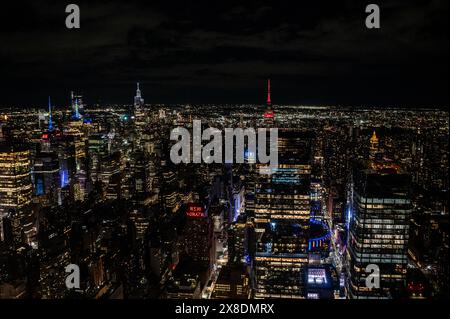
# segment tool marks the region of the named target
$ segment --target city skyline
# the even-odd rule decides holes
[[[343,110],[351,108],[356,109],[396,109],[425,110],[440,110],[444,111],[449,107],[446,105],[417,105],[415,106],[399,104],[390,104],[380,105],[375,103],[361,104],[342,104],[298,103],[274,103],[274,106],[284,107],[288,106],[307,107],[331,107],[340,108]],[[213,102],[194,103],[180,102],[174,102],[173,103],[152,101],[142,104],[148,107],[153,105],[158,106],[164,105],[169,106],[191,105],[204,106],[216,105],[223,106],[230,105],[243,106],[259,105],[262,106],[267,105],[267,81],[273,82],[270,76],[264,80],[263,86],[258,88],[259,92],[255,101],[234,103],[229,102],[225,103]],[[54,100],[54,95],[43,94],[45,102],[32,103],[27,105],[19,102],[12,103],[11,105],[0,105],[0,109],[6,109],[10,108],[16,111],[20,111],[20,108],[28,109],[31,108],[48,108],[49,99]],[[62,108],[70,108],[71,106],[74,90],[70,88],[62,99],[59,93],[59,103],[52,103],[53,109],[61,111]],[[88,103],[84,103],[84,107],[117,107],[133,105],[133,100],[122,103],[116,101],[105,103],[101,99],[96,102],[91,101]],[[142,89],[142,82],[137,81],[130,84],[130,86],[135,88],[137,84]],[[83,90],[76,91],[84,97]],[[131,88],[128,89],[133,92]]]
[[[0,186],[0,261],[14,260],[30,272],[14,271],[8,263],[0,263],[2,298],[13,298],[200,299],[393,299],[447,298],[445,281],[449,273],[445,262],[447,246],[448,203],[445,199],[448,186],[448,111],[433,110],[366,109],[362,112],[354,108],[277,106],[271,82],[267,81],[264,92],[266,103],[250,110],[241,105],[212,108],[190,105],[145,105],[146,93],[137,82],[132,105],[110,109],[88,107],[82,94],[71,91],[71,107],[54,112],[52,100],[48,98],[48,112],[2,110],[0,130],[0,174],[5,177]],[[171,128],[195,129],[199,122],[202,127],[273,128],[278,129],[277,168],[271,173],[260,173],[265,165],[252,153],[250,144],[235,146],[236,152],[242,147],[244,161],[231,164],[176,163],[169,157]],[[82,270],[76,291],[67,284],[65,267]],[[379,286],[368,286],[368,269],[381,272]],[[118,255],[109,249],[118,246]]]

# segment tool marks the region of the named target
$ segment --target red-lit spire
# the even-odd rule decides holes
[[[271,103],[271,86],[270,79],[268,79],[268,87],[267,100],[267,104],[270,105]]]
[[[275,115],[273,109],[272,111],[271,94],[271,82],[269,78],[268,80],[268,84],[267,101],[267,106],[263,116],[264,116],[265,119],[273,119]]]

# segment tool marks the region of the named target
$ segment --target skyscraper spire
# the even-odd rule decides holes
[[[77,97],[75,100],[75,117],[76,119],[80,119],[79,106],[79,102]]]
[[[273,110],[272,110],[271,91],[271,81],[272,80],[268,79],[267,86],[267,95],[266,108],[263,116],[265,119],[268,126],[272,127],[273,125],[273,120],[275,115]]]
[[[136,97],[141,97],[141,93],[139,85],[140,85],[138,81],[137,84]]]
[[[376,133],[376,132],[374,129],[372,136],[370,140],[371,142],[378,143],[378,139]]]
[[[267,104],[270,105],[271,105],[271,83],[269,78],[268,80],[268,84],[267,99]]]
[[[134,98],[134,106],[135,108],[139,108],[144,106],[144,99],[142,97],[140,88],[140,84],[141,83],[137,82],[137,86],[136,95]]]
[[[53,130],[52,113],[51,98],[49,95],[48,100],[48,106],[49,114],[48,127],[48,131],[52,131]]]
[[[371,138],[370,139],[369,158],[370,161],[375,161],[377,154],[378,152],[379,154],[379,141],[375,130],[374,130]]]

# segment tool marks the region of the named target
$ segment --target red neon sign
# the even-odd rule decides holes
[[[188,204],[188,208],[186,214],[189,217],[199,218],[200,217],[206,217],[202,206],[201,205],[190,203],[192,204]]]

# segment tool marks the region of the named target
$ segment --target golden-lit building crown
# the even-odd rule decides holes
[[[378,142],[378,138],[375,131],[373,131],[372,137],[370,139],[371,142],[376,142],[374,143]]]

